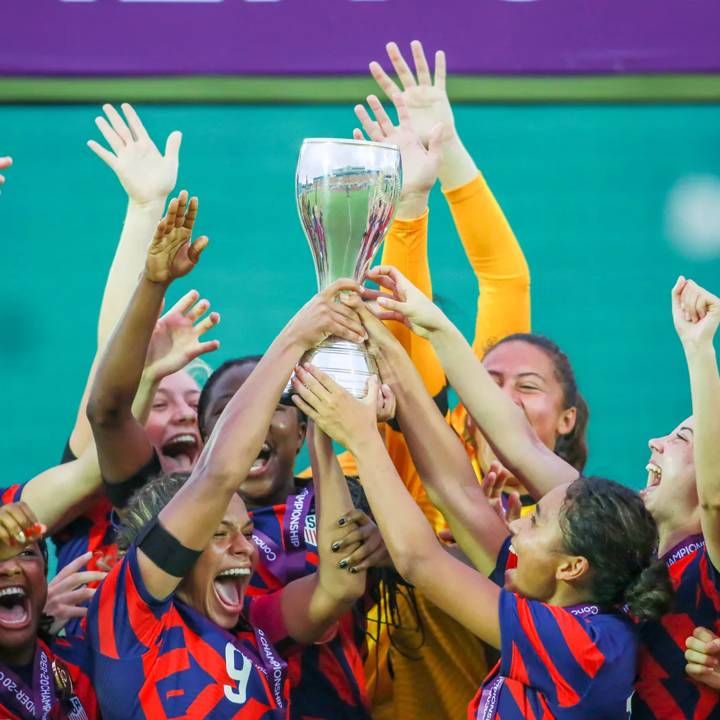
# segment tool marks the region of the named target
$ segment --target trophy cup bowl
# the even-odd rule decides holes
[[[352,278],[361,283],[392,221],[402,186],[402,169],[399,149],[395,145],[344,139],[313,138],[304,140],[300,151],[296,175],[296,194],[299,216],[310,247],[317,278],[318,291],[322,291],[339,278]],[[310,362],[329,375],[356,398],[365,397],[369,377],[377,372],[375,361],[365,346],[331,336],[304,355],[302,362]]]

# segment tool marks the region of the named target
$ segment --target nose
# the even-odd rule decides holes
[[[245,536],[241,531],[234,534],[230,549],[231,553],[236,556],[244,556],[251,557],[255,549],[255,545],[253,541]]]
[[[197,420],[197,412],[194,407],[184,400],[179,400],[174,407],[173,417],[173,421],[177,423],[181,423],[185,424],[190,423],[195,423]]]
[[[0,576],[5,577],[11,577],[15,575],[21,574],[22,570],[18,561],[17,562],[17,557],[14,557],[1,562],[0,563]]]
[[[664,438],[653,438],[649,440],[648,444],[649,450],[662,454],[664,447]]]

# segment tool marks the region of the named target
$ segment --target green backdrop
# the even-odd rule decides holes
[[[720,106],[492,106],[468,105],[457,107],[457,124],[504,208],[526,252],[533,276],[533,326],[567,349],[591,409],[591,471],[606,474],[636,487],[644,484],[648,437],[667,432],[689,412],[689,395],[682,354],[669,317],[669,290],[680,271],[720,291],[720,262],[688,262],[678,255],[664,236],[663,221],[667,193],[680,175],[718,171],[720,160]],[[123,217],[125,198],[113,175],[84,146],[85,139],[96,136],[93,106],[6,106],[0,106],[0,153],[11,153],[17,162],[0,197],[0,224],[4,290],[4,339],[0,347],[0,367],[5,388],[4,485],[26,479],[58,460],[70,428],[94,348],[98,304]],[[201,196],[200,231],[211,236],[211,246],[191,281],[224,316],[216,335],[223,345],[211,360],[214,365],[233,355],[262,351],[296,308],[315,290],[311,259],[296,214],[293,187],[295,156],[305,136],[347,136],[355,124],[350,106],[276,106],[140,106],[149,129],[157,138],[176,128],[184,131],[179,185]],[[466,334],[473,328],[476,287],[440,192],[432,195],[431,261],[437,297]],[[187,279],[171,289],[171,301],[191,286]]]

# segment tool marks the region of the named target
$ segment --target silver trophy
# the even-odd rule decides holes
[[[318,290],[322,291],[339,278],[346,277],[362,281],[392,221],[402,186],[401,154],[396,146],[381,143],[339,139],[313,138],[304,141],[300,151],[296,174],[296,193],[299,216],[310,246],[317,278]],[[306,354],[302,362],[310,362],[329,375],[356,398],[365,397],[369,376],[377,373],[377,366],[364,344],[357,344],[331,336]]]

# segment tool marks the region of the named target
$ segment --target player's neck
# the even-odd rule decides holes
[[[586,603],[592,603],[593,601],[589,596],[588,591],[584,588],[578,588],[568,583],[560,582],[557,587],[555,593],[547,604],[560,607],[570,607]]]
[[[15,667],[27,666],[33,661],[36,643],[34,641],[32,644],[28,643],[18,648],[14,648],[0,647],[0,665]]]
[[[670,521],[658,524],[659,541],[658,550],[658,556],[662,557],[674,547],[688,537],[702,533],[700,523],[693,518],[682,523],[671,523]]]
[[[273,488],[271,492],[264,496],[250,497],[242,496],[249,510],[253,510],[287,503],[287,498],[295,492],[295,478],[292,474]]]

